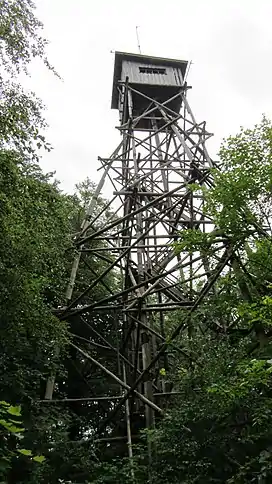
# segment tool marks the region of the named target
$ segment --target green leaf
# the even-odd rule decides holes
[[[9,432],[14,433],[19,433],[24,432],[25,429],[23,428],[15,427],[17,426],[13,425],[6,420],[2,419],[0,419],[0,425],[1,425],[6,428]]]
[[[23,455],[28,456],[32,456],[32,451],[27,449],[18,449],[18,452]]]
[[[41,455],[40,455],[33,457],[33,459],[35,462],[42,463],[45,461],[45,457]]]
[[[19,420],[15,420],[10,418],[9,417],[8,422],[11,422],[17,425],[23,424],[21,423],[23,422]]]
[[[7,410],[8,413],[15,416],[21,416],[21,406],[10,406]]]

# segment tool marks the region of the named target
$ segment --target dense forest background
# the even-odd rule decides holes
[[[222,236],[235,249],[230,268],[222,277],[191,318],[189,327],[175,342],[176,351],[169,347],[173,371],[165,370],[165,379],[175,384],[178,394],[168,402],[166,414],[155,430],[142,433],[142,438],[135,444],[133,462],[128,461],[125,440],[117,449],[94,437],[94,432],[109,412],[109,403],[80,400],[91,395],[100,395],[116,388],[108,388],[108,380],[69,343],[76,340],[72,326],[54,316],[54,310],[63,303],[74,251],[72,241],[81,224],[86,206],[95,188],[90,180],[84,180],[70,196],[62,192],[53,174],[44,174],[39,165],[39,152],[52,149],[47,141],[42,102],[33,93],[25,92],[18,81],[19,73],[28,71],[33,58],[39,57],[54,74],[58,75],[46,57],[46,42],[42,36],[42,25],[36,17],[34,4],[29,0],[0,0],[0,93],[0,229],[1,233],[0,254],[0,483],[79,483],[143,483],[147,482],[197,484],[219,483],[236,484],[251,483],[262,484],[272,482],[272,263],[271,252],[272,130],[270,122],[264,118],[258,125],[224,141],[220,153],[220,170],[214,170],[214,187],[206,193],[207,208],[219,230],[201,237],[189,230],[181,236],[177,249],[200,250],[211,256],[214,247]],[[97,319],[90,314],[78,334],[94,355],[103,348],[110,368],[112,356],[111,349],[98,338],[99,327],[108,328],[108,342],[114,343],[115,334],[111,330],[113,323],[107,315]],[[47,379],[57,370],[53,403],[44,401]],[[95,302],[109,286],[113,291],[118,283],[118,277],[105,279],[93,296]],[[183,311],[176,311],[167,318],[169,333],[184,317]],[[156,458],[148,464],[145,442],[147,433],[156,450]],[[86,262],[87,270],[102,271],[101,262],[88,254]],[[87,272],[81,270],[78,290],[88,285]],[[98,206],[107,203],[99,198]],[[92,342],[87,330],[93,333]]]

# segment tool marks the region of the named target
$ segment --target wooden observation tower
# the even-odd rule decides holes
[[[107,359],[98,344],[94,354],[83,341],[74,347],[96,368],[120,389],[115,395],[111,390],[103,395],[90,395],[90,400],[110,401],[107,417],[101,428],[100,436],[117,436],[120,419],[125,423],[125,437],[131,455],[131,437],[135,420],[142,421],[141,426],[152,428],[157,417],[163,413],[164,401],[174,391],[162,376],[165,368],[172,362],[167,359],[168,344],[186,327],[186,321],[181,321],[170,336],[167,326],[168,312],[181,309],[190,315],[211,288],[217,275],[228,261],[225,253],[218,261],[218,265],[211,268],[205,255],[200,253],[176,252],[175,243],[186,228],[209,233],[214,223],[205,213],[203,196],[196,185],[209,187],[213,184],[210,169],[214,166],[204,144],[211,135],[206,131],[205,122],[197,122],[187,100],[188,87],[186,81],[187,62],[183,61],[116,52],[112,96],[112,108],[119,111],[121,141],[110,157],[99,158],[103,172],[75,244],[77,249],[67,293],[67,304],[60,316],[73,323],[74,319],[89,323],[97,337],[96,342],[110,347],[112,357]],[[75,295],[81,265],[87,253],[102,261],[100,270],[90,272],[90,284]],[[112,199],[107,206],[97,211],[97,201],[107,177],[112,185]],[[108,314],[109,326],[98,333],[96,324],[102,312]],[[103,284],[107,295],[94,300],[93,293],[99,284]],[[105,282],[110,273],[117,282],[114,290]],[[109,343],[110,330],[118,335],[114,343]],[[105,211],[111,209],[111,217],[104,218]]]

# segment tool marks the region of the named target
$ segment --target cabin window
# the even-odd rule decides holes
[[[162,68],[140,67],[139,68],[140,73],[151,74],[166,74],[166,69]]]

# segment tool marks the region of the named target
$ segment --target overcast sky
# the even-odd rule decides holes
[[[207,120],[207,130],[214,133],[214,139],[206,144],[214,158],[223,137],[236,133],[241,125],[249,126],[259,122],[263,112],[272,119],[272,0],[138,0],[134,2],[129,0],[38,0],[38,15],[45,24],[45,34],[50,41],[48,50],[49,58],[63,78],[62,83],[42,67],[34,66],[31,78],[25,82],[43,99],[47,107],[46,117],[50,126],[47,136],[54,147],[54,151],[43,156],[42,165],[46,171],[55,171],[65,191],[72,191],[74,185],[87,176],[98,182],[98,155],[108,157],[119,142],[119,134],[113,127],[118,124],[118,113],[110,109],[114,55],[111,51],[137,52],[136,25],[139,26],[140,43],[143,54],[189,60],[193,62],[188,78],[188,84],[192,86],[188,99],[198,121]]]

